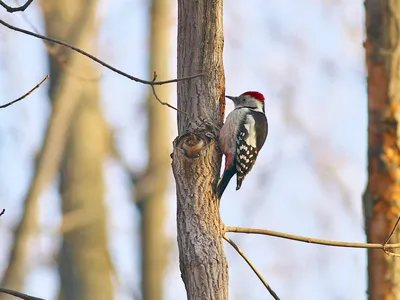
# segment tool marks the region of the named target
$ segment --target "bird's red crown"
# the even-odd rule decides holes
[[[243,95],[247,95],[252,97],[262,102],[266,99],[264,97],[261,93],[254,91],[248,91],[242,94]]]

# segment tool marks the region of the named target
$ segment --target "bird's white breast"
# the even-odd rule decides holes
[[[248,114],[249,110],[248,108],[239,108],[241,109],[236,109],[231,112],[227,117],[225,123],[221,129],[219,138],[221,149],[224,153],[235,153],[236,149],[236,143],[239,126],[243,121],[247,114]]]

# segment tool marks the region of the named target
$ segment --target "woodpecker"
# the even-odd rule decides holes
[[[248,91],[237,97],[229,96],[225,96],[233,101],[235,106],[234,110],[227,116],[225,123],[220,131],[219,138],[219,143],[221,150],[225,156],[225,166],[223,175],[218,184],[217,191],[217,196],[220,199],[231,178],[236,174],[237,180],[236,190],[239,190],[246,175],[250,172],[263,145],[267,137],[268,131],[268,124],[265,112],[264,102],[265,98],[261,93],[253,91]]]

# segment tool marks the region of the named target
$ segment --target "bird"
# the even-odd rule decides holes
[[[220,199],[231,179],[236,174],[237,179],[236,190],[239,190],[245,177],[252,169],[259,153],[264,144],[268,134],[268,122],[265,113],[265,98],[260,92],[252,91],[248,91],[236,97],[226,95],[225,97],[233,101],[235,108],[227,117],[225,122],[220,131],[218,140],[220,148],[225,157],[225,166],[223,174],[218,183],[216,192],[218,199]]]

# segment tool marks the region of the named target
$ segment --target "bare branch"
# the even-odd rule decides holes
[[[225,235],[223,237],[239,254],[246,262],[258,277],[269,292],[275,300],[280,300],[280,299],[276,293],[274,292],[270,286],[265,280],[249,259],[244,253],[230,238]]]
[[[379,249],[383,250],[386,254],[396,256],[396,254],[388,251],[393,249],[400,248],[400,243],[392,244],[387,244],[399,223],[400,217],[394,227],[394,228],[384,243],[380,244],[372,243],[358,243],[338,241],[326,240],[319,239],[289,234],[270,230],[249,228],[226,226],[224,230],[226,232],[240,233],[255,234],[271,236],[281,238],[303,242],[307,243],[339,247],[355,248],[374,249]]]
[[[22,100],[31,94],[31,93],[37,89],[49,78],[49,75],[50,74],[46,75],[44,79],[29,91],[22,96],[17,99],[3,105],[0,105],[0,109],[5,108],[14,104]]]
[[[2,1],[0,0],[0,5],[6,9],[8,11],[6,12],[13,13],[19,11],[25,11],[30,5],[33,1],[34,0],[27,0],[27,1],[24,5],[17,7],[14,8],[6,4]]]
[[[156,99],[159,103],[168,107],[178,112],[180,112],[186,114],[186,112],[178,109],[168,103],[161,100],[158,96],[156,92],[154,84],[156,81],[157,75],[156,71],[154,71],[154,75],[151,86],[153,94]]]
[[[42,298],[40,298],[32,296],[18,292],[13,290],[2,288],[0,288],[0,293],[2,293],[10,295],[21,299],[28,300],[45,300]]]
[[[1,216],[5,213],[5,209],[2,209],[1,213],[0,211],[0,216]]]
[[[388,251],[384,249],[383,251],[389,256],[398,257],[400,257],[400,254]]]
[[[80,79],[83,81],[88,81],[90,82],[97,81],[101,78],[102,74],[98,75],[89,77],[85,77],[79,74],[68,65],[66,60],[64,56],[59,54],[59,50],[60,48],[58,44],[53,44],[47,41],[43,40],[42,41],[46,48],[50,56],[61,66],[62,66],[67,73]],[[40,34],[40,32],[37,28],[30,20],[25,14],[20,15],[31,28],[34,33],[39,34]],[[17,0],[14,1],[18,4]]]
[[[400,221],[400,217],[399,217],[396,222],[392,230],[385,241],[384,244],[388,244],[388,243],[393,235],[398,226]]]
[[[96,57],[76,47],[64,42],[35,33],[15,26],[11,25],[4,21],[0,19],[0,24],[12,30],[23,33],[30,36],[50,42],[64,46],[77,52],[89,58],[99,64],[109,69],[118,74],[136,82],[153,86],[156,85],[162,85],[187,80],[193,79],[205,75],[202,73],[190,76],[174,79],[162,81],[145,80],[135,77],[124,72],[110,65]]]

